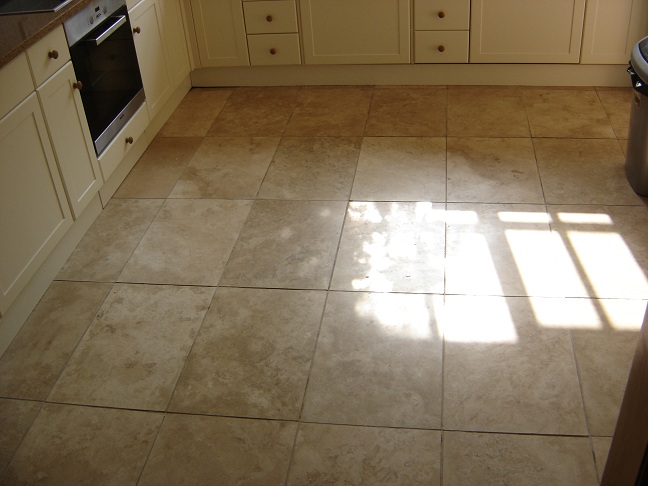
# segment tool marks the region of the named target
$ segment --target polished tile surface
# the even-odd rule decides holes
[[[444,86],[311,86],[307,87],[194,89],[187,95],[73,253],[0,362],[0,484],[236,485],[373,484],[471,485],[596,485],[603,471],[636,342],[648,300],[648,199],[633,194],[623,169],[631,89]]]

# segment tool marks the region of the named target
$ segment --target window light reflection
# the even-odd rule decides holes
[[[558,219],[562,222],[566,223],[579,224],[589,224],[612,225],[613,223],[612,219],[608,214],[600,213],[558,213]]]
[[[499,219],[503,222],[520,223],[550,223],[552,220],[551,216],[545,212],[499,212],[498,215]]]
[[[613,297],[617,298],[642,299],[648,298],[648,281],[643,271],[625,242],[619,233],[605,232],[592,232],[568,231],[568,238],[578,258],[597,297]]]
[[[593,301],[589,299],[579,298],[530,298],[530,303],[532,307],[536,321],[540,326],[548,328],[590,330],[599,330],[603,328],[603,325]]]
[[[375,323],[380,324],[384,332],[400,337],[419,340],[427,340],[440,337],[434,335],[432,327],[431,311],[437,314],[436,308],[443,305],[442,296],[431,297],[421,294],[378,294],[372,293],[363,296],[356,305],[356,311],[360,316],[371,318]],[[432,304],[434,309],[429,308]]]
[[[465,343],[515,343],[519,340],[512,317],[510,313],[506,298],[498,297],[477,297],[447,296],[443,329],[445,340],[450,342]]]

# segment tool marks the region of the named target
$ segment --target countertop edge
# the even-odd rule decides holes
[[[2,39],[2,43],[0,46],[0,68],[4,67],[37,42],[61,25],[66,20],[92,2],[92,0],[75,0],[57,12],[13,15],[8,15],[0,17],[0,30],[8,31],[13,29],[3,29],[3,27],[19,20],[29,18],[32,27],[28,33],[21,39],[14,38],[6,39]]]

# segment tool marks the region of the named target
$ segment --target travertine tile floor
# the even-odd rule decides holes
[[[73,254],[0,363],[0,483],[5,484],[255,484],[594,485],[602,471],[648,295],[648,212],[645,202],[631,191],[622,172],[632,91],[627,89],[484,87],[281,87],[191,90]]]

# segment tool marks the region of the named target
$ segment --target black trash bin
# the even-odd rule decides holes
[[[643,196],[648,196],[648,36],[634,46],[631,55],[629,71],[634,90],[632,103],[625,169],[628,180],[631,186],[636,193]]]

